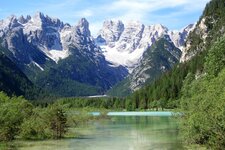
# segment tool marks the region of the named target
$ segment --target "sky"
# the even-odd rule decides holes
[[[146,25],[157,24],[159,23],[164,25],[171,30],[178,30],[188,25],[189,24],[197,22],[203,11],[205,6],[210,0],[0,0],[0,20],[4,19],[11,15],[21,16],[19,15],[33,15],[37,12],[41,12],[51,17],[58,18],[65,23],[69,23],[74,26],[79,20],[81,18],[86,18],[90,25],[90,29],[93,35],[96,35],[102,26],[104,21],[109,19],[114,20],[121,20],[125,22],[133,20],[134,21],[139,21]]]

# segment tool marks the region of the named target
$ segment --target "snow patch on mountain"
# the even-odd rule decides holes
[[[50,55],[48,55],[49,57],[57,62],[61,59],[67,58],[70,54],[68,51],[69,50],[60,50],[62,51],[58,50],[51,50],[49,51]]]
[[[124,51],[121,52],[116,49],[116,47],[112,48],[108,47],[110,46],[103,45],[102,47],[101,45],[101,48],[106,59],[107,60],[117,66],[121,65],[125,66],[129,68],[133,68],[136,64],[137,66],[138,59],[141,58],[142,55],[145,50],[144,48],[140,49],[136,49],[134,52]]]
[[[31,63],[32,63],[36,66],[42,71],[44,71],[44,69],[37,63],[35,61],[31,61]]]

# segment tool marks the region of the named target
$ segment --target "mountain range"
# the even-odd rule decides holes
[[[5,48],[1,52],[7,57],[36,85],[58,96],[83,96],[99,94],[103,94],[109,89],[117,91],[118,89],[113,87],[126,87],[126,91],[131,92],[138,89],[147,83],[152,81],[164,72],[171,69],[173,65],[186,58],[185,42],[190,32],[194,29],[195,25],[189,25],[180,31],[169,31],[165,26],[158,24],[148,26],[136,21],[132,21],[124,23],[118,20],[109,20],[104,22],[102,28],[96,38],[92,36],[89,27],[89,23],[84,17],[74,26],[43,14],[38,12],[33,16],[20,17],[12,16],[0,21],[0,30],[1,46]]]
[[[127,23],[123,23],[122,21],[105,21],[102,28],[99,33],[96,39],[96,43],[100,46],[107,60],[112,63],[116,66],[121,65],[127,68],[130,74],[124,80],[120,82],[107,93],[111,95],[122,96],[127,95],[136,90],[153,81],[163,73],[171,69],[177,62],[182,61],[183,49],[184,49],[186,40],[190,32],[195,28],[195,24],[191,24],[179,31],[170,31],[164,26],[160,24],[153,25],[147,26],[136,21],[132,21]]]

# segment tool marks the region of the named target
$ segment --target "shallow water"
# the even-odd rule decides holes
[[[134,116],[134,114],[126,116],[123,116],[120,114],[111,113],[110,119],[106,120],[100,120],[92,122],[86,127],[75,129],[76,133],[81,136],[78,138],[74,138],[59,140],[51,140],[30,142],[24,141],[17,142],[13,144],[17,149],[26,150],[59,150],[63,149],[68,150],[157,150],[155,149],[164,150],[177,150],[183,149],[182,145],[178,137],[177,124],[175,119],[162,113],[161,112],[162,116],[158,115],[152,116],[143,116],[143,114],[138,116]]]
[[[139,112],[131,111],[129,112],[110,112],[106,114],[109,116],[171,116],[174,114],[171,112],[161,112],[157,111],[153,112]]]

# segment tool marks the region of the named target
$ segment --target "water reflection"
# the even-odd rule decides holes
[[[13,145],[17,145],[17,149],[28,150],[49,150],[53,149],[78,150],[154,150],[161,149],[170,150],[183,149],[182,145],[178,137],[177,125],[175,120],[171,117],[167,117],[137,116],[113,116],[108,120],[103,120],[92,122],[88,125],[88,128],[84,127],[83,128],[75,129],[80,136],[80,138],[57,140],[59,141],[52,140],[33,142],[17,142]]]

